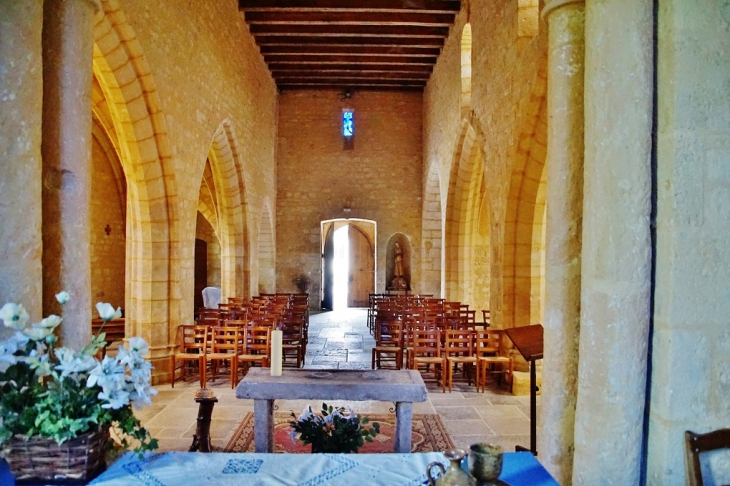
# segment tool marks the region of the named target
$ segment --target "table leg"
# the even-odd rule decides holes
[[[394,452],[399,453],[411,453],[412,431],[412,402],[396,402],[395,444],[394,447]]]
[[[255,452],[273,453],[275,448],[274,437],[274,400],[258,399],[254,401],[254,428]]]

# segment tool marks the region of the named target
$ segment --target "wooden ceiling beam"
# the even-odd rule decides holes
[[[374,78],[393,79],[429,80],[430,73],[406,72],[363,71],[351,70],[325,71],[314,70],[306,71],[291,71],[283,70],[272,73],[275,80],[298,78],[325,77],[332,79],[339,78],[363,78],[370,79]]]
[[[306,80],[294,80],[278,83],[277,86],[299,86],[316,85],[320,86],[325,85],[332,87],[352,88],[365,87],[371,87],[378,86],[383,87],[387,86],[392,87],[402,87],[406,86],[413,87],[423,87],[427,84],[425,82],[408,80],[387,80],[339,79],[335,81],[327,79],[319,79],[314,78]]]
[[[267,11],[246,11],[245,16],[246,22],[252,25],[267,24],[273,25],[280,24],[325,24],[329,25],[344,24],[367,25],[413,25],[436,26],[450,26],[454,20],[454,14],[450,13],[391,12],[375,12],[367,11],[363,12],[347,11],[312,11],[308,12],[281,10],[269,10]]]
[[[352,10],[356,9],[369,11],[376,10],[424,10],[434,12],[459,12],[461,6],[459,0],[369,0],[358,5],[351,0],[239,0],[239,10],[247,11],[252,10],[282,9],[295,10],[311,10],[334,9]]]
[[[436,57],[393,56],[367,56],[329,55],[265,55],[264,58],[267,64],[290,63],[298,64],[311,63],[350,63],[359,65],[378,64],[412,64],[433,65],[436,61]]]
[[[432,37],[405,38],[362,36],[335,37],[331,36],[307,36],[263,35],[255,38],[257,44],[261,46],[272,45],[329,45],[352,46],[366,46],[373,45],[402,47],[442,47],[445,39]]]
[[[324,36],[360,36],[367,35],[395,37],[399,38],[422,37],[437,37],[444,38],[448,36],[449,27],[436,27],[405,25],[390,26],[378,25],[332,24],[315,25],[311,24],[255,24],[249,26],[250,32],[257,38],[269,35],[309,36],[313,35]]]
[[[302,64],[284,63],[276,63],[274,64],[269,64],[269,69],[273,72],[285,70],[291,71],[324,70],[351,70],[374,71],[390,71],[413,72],[426,72],[430,73],[432,70],[432,65],[391,64],[371,64],[345,63],[335,63],[331,64],[321,63]]]
[[[434,47],[386,46],[344,45],[261,45],[260,52],[266,56],[271,54],[290,55],[301,55],[316,54],[321,55],[344,54],[355,56],[373,56],[382,55],[391,56],[402,55],[430,57],[437,57],[440,53],[440,48]]]

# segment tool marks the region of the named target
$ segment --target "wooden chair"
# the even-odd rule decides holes
[[[386,356],[385,362],[392,360],[396,369],[402,369],[403,349],[403,343],[402,322],[394,320],[384,320],[376,322],[376,343],[371,352],[372,356],[371,365],[372,369],[377,369],[382,368],[383,356]],[[386,358],[391,355],[393,358]]]
[[[471,385],[472,366],[475,368],[477,364],[477,358],[474,352],[474,335],[473,331],[463,330],[447,330],[445,333],[444,355],[446,359],[447,367],[447,379],[449,390],[451,393],[453,382],[453,371],[454,365],[462,364],[465,376],[467,376],[468,382]]]
[[[210,328],[210,335],[209,339],[210,345],[210,352],[205,355],[206,364],[211,361],[211,368],[212,376],[215,377],[220,363],[224,361],[228,361],[230,374],[231,388],[235,388],[237,373],[237,358],[239,347],[239,327],[235,326],[214,326]]]
[[[486,309],[488,310],[482,310],[483,319],[483,323],[486,329],[487,328],[488,328],[490,324],[490,310]]]
[[[730,448],[730,429],[720,429],[704,434],[699,434],[689,431],[685,431],[685,451],[687,466],[687,482],[688,486],[704,486],[700,458],[700,453],[721,449]]]
[[[304,340],[304,321],[302,317],[285,317],[280,320],[278,327],[282,332],[282,359],[285,364],[288,358],[292,356],[295,358],[295,364],[296,368],[300,368],[304,362],[304,357],[306,353],[306,346]]]
[[[512,358],[500,355],[503,351],[502,342],[503,330],[476,330],[476,348],[475,353],[477,357],[477,391],[485,391],[487,372],[496,373],[506,374],[511,390],[514,364]],[[489,365],[500,365],[502,368],[498,370],[488,370]]]
[[[237,369],[243,363],[244,377],[252,363],[259,363],[261,367],[269,367],[270,339],[271,328],[263,326],[248,326],[242,330],[241,339],[241,353],[237,357]]]
[[[434,365],[434,372],[437,382],[441,377],[442,392],[445,393],[445,372],[446,358],[442,355],[441,334],[439,330],[413,330],[412,347],[411,368],[417,370],[421,364],[429,366]]]
[[[193,362],[197,364],[201,388],[204,388],[206,383],[206,367],[205,356],[208,344],[208,327],[197,325],[184,325],[178,327],[176,338],[176,351],[171,355],[170,374],[171,387],[174,388],[176,369],[181,369],[181,378],[184,378],[190,369],[190,365],[186,366],[186,362]],[[176,368],[177,360],[184,362],[180,368]]]

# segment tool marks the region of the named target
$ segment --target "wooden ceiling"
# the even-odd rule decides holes
[[[279,89],[352,89],[423,90],[460,7],[460,0],[239,0],[239,6]]]

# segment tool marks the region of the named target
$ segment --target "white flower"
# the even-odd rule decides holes
[[[37,341],[42,341],[47,337],[52,334],[52,330],[47,328],[34,326],[25,330],[21,331],[32,340]]]
[[[61,377],[66,377],[73,373],[82,373],[90,370],[94,368],[98,365],[98,361],[94,358],[90,356],[80,356],[70,349],[65,347],[56,349],[55,354],[60,363],[54,368],[57,370],[62,372]]]
[[[295,444],[296,442],[297,433],[295,429],[291,428],[288,433],[290,437],[292,444]]]
[[[4,322],[5,326],[18,330],[23,329],[29,318],[29,315],[22,305],[19,305],[11,303],[6,303],[0,310],[0,317]]]
[[[140,337],[131,337],[128,342],[130,351],[131,351],[140,355],[146,355],[149,351],[148,345],[144,339]]]
[[[55,295],[57,301],[62,305],[63,305],[69,301],[70,296],[67,291],[63,291]]]
[[[348,405],[349,413],[346,419],[350,420],[354,419],[357,417],[352,407]]]
[[[110,408],[114,409],[118,409],[124,407],[129,401],[129,393],[121,389],[112,389],[110,390],[105,390],[99,393],[97,397],[101,400],[107,401],[107,403],[102,404],[102,408],[108,409]]]
[[[303,410],[298,419],[299,423],[305,421],[310,417],[312,416],[312,411],[310,406],[306,406]]]
[[[56,327],[61,324],[62,320],[59,316],[54,315],[50,315],[42,320],[40,323],[35,323],[31,326],[52,330]]]
[[[99,314],[100,318],[104,320],[105,322],[116,318],[121,318],[121,307],[117,307],[116,312],[111,304],[99,302],[96,304],[96,308]]]
[[[35,370],[35,375],[38,377],[42,377],[49,376],[53,373],[51,364],[48,354],[39,355],[37,351],[33,350],[28,357],[24,358],[24,361],[29,365],[31,369]]]
[[[98,384],[103,388],[107,388],[110,386],[118,386],[123,381],[125,368],[116,359],[106,356],[88,375],[86,386],[90,388]]]

